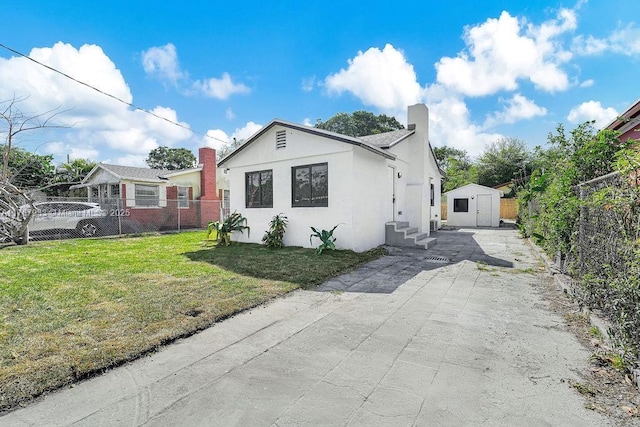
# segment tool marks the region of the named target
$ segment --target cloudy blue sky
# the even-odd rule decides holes
[[[640,97],[637,70],[640,60],[640,3],[635,0],[558,2],[554,1],[370,1],[366,3],[346,0],[317,2],[288,1],[259,2],[185,1],[181,2],[42,0],[35,2],[14,2],[3,10],[1,44],[145,110],[182,125],[176,126],[83,86],[6,49],[0,47],[0,101],[19,96],[21,111],[32,114],[58,108],[57,123],[70,127],[61,130],[26,134],[16,142],[24,148],[43,154],[54,154],[57,162],[76,157],[129,165],[142,165],[149,151],[160,145],[193,149],[206,145],[218,148],[233,138],[246,138],[274,118],[311,124],[343,111],[367,110],[395,116],[404,124],[407,105],[422,102],[430,106],[431,141],[434,146],[449,145],[478,155],[485,145],[503,136],[521,138],[531,146],[545,144],[547,134],[560,122],[569,128],[591,118],[603,127]]]

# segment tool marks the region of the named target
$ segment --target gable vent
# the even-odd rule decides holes
[[[281,130],[276,132],[276,149],[286,148],[286,130]]]

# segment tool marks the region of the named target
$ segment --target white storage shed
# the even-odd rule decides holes
[[[500,219],[500,199],[504,194],[502,191],[476,184],[467,184],[467,185],[457,188],[446,193],[447,199],[447,225],[458,227],[499,227]]]

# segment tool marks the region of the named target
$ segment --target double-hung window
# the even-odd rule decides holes
[[[246,208],[269,208],[273,207],[273,170],[263,170],[265,171],[249,172],[245,174],[246,204]]]
[[[292,207],[328,207],[328,163],[322,163],[316,164],[292,167]]]
[[[189,206],[189,187],[178,187],[177,191],[178,205],[179,208],[188,208]]]
[[[151,207],[155,207],[159,206],[159,186],[155,185],[145,185],[135,184],[135,205],[138,206]]]

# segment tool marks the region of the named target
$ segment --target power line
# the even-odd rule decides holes
[[[75,82],[91,89],[128,106],[134,109],[145,113],[167,122],[171,124],[188,130],[196,134],[225,143],[229,143],[229,142],[196,130],[158,115],[152,111],[151,111],[128,102],[116,96],[106,92],[87,83],[77,79],[57,69],[42,63],[28,56],[1,43],[0,46],[1,47],[17,55],[27,59],[39,65],[63,76]]]

